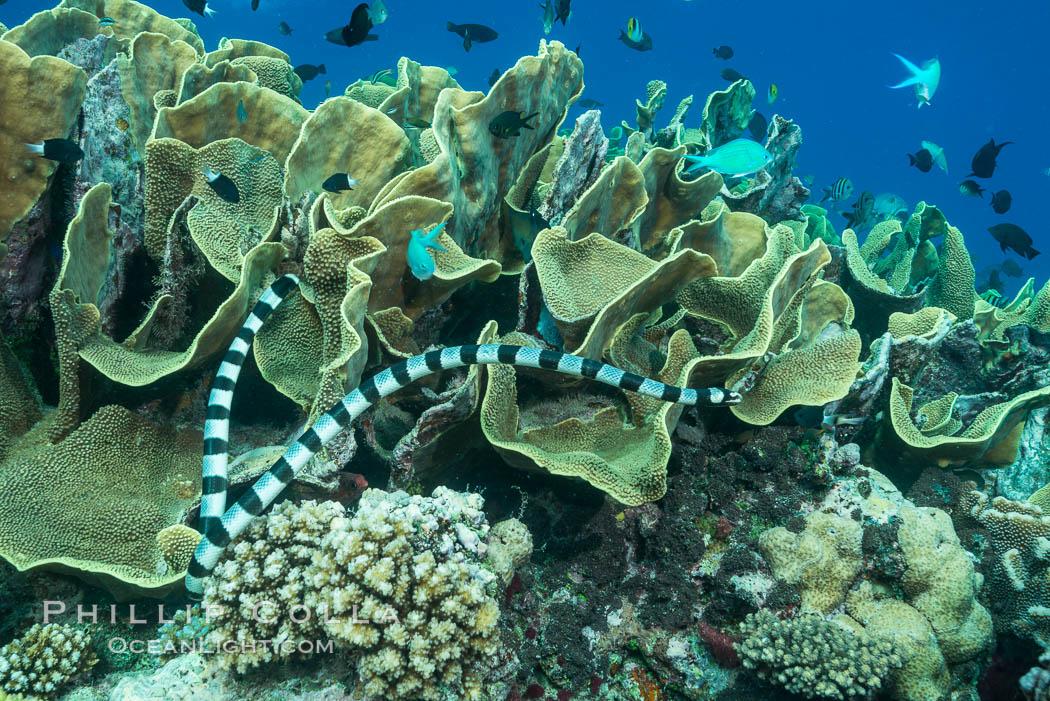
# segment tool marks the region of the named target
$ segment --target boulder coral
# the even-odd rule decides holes
[[[975,599],[983,581],[956,534],[950,517],[939,509],[913,506],[883,474],[867,469],[865,479],[837,479],[822,503],[805,518],[805,526],[799,533],[776,527],[759,535],[759,547],[776,577],[799,592],[801,613],[832,615],[845,604],[845,613],[829,618],[875,640],[889,644],[902,664],[885,675],[891,698],[905,701],[938,698],[951,692],[950,666],[973,660],[987,648],[993,636],[991,614]],[[898,559],[901,566],[880,566]]]

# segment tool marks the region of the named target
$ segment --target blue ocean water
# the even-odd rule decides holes
[[[859,191],[897,193],[912,207],[921,199],[937,205],[964,235],[977,270],[1005,258],[986,229],[1002,221],[1017,224],[1034,237],[1037,251],[1050,248],[1044,203],[1050,194],[1050,149],[1043,131],[1050,120],[1050,67],[1043,44],[1050,21],[1050,2],[982,3],[941,0],[866,2],[725,2],[670,0],[651,2],[572,0],[573,16],[565,27],[557,22],[547,38],[580,50],[585,65],[586,97],[600,101],[606,131],[624,120],[634,124],[634,99],[644,96],[646,82],[657,77],[669,84],[665,120],[681,98],[694,94],[693,117],[698,120],[706,95],[727,85],[718,72],[729,66],[754,81],[758,94],[754,105],[769,119],[776,112],[799,123],[805,136],[795,174],[815,176],[813,202],[820,199],[820,189],[848,176]],[[300,97],[308,108],[323,100],[326,79],[336,95],[354,80],[395,64],[403,54],[425,64],[456,67],[456,78],[466,89],[485,90],[493,68],[506,69],[522,56],[534,54],[544,32],[536,0],[446,0],[442,2],[388,0],[388,21],[374,29],[380,40],[349,48],[324,41],[324,32],[347,23],[355,2],[262,0],[254,13],[248,0],[213,0],[214,18],[194,16],[179,0],[154,0],[148,4],[167,16],[191,16],[209,50],[223,37],[253,38],[283,49],[298,63],[326,64],[327,73],[306,84]],[[943,76],[930,106],[918,110],[912,89],[887,89],[908,76],[893,51],[919,63],[938,56]],[[1002,151],[993,179],[977,180],[987,190],[983,198],[966,198],[957,191],[978,148],[992,138],[1015,142]],[[924,138],[945,148],[950,174],[934,169],[924,174],[909,165],[907,155],[920,149]],[[499,32],[499,39],[464,50],[459,36],[446,30],[446,22],[487,24]],[[11,26],[52,5],[51,0],[13,0],[0,7],[0,21]],[[653,39],[653,50],[638,53],[616,39],[632,16]],[[989,207],[992,192],[1006,188],[1014,196],[1010,212],[999,216]],[[1030,262],[1006,252],[1042,284],[1049,253]],[[731,45],[736,55],[727,62],[712,55],[713,46]],[[770,82],[779,86],[779,98],[770,108],[763,97]],[[288,37],[277,31],[282,20],[294,29]],[[566,126],[583,110],[574,106]],[[833,218],[837,230],[846,227],[841,217]],[[1004,278],[1013,290],[1022,281]]]

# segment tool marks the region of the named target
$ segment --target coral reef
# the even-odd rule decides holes
[[[903,665],[902,657],[887,640],[873,640],[862,632],[858,634],[846,627],[812,614],[802,614],[792,619],[782,621],[769,611],[763,610],[746,618],[739,628],[742,640],[735,646],[744,667],[756,671],[760,677],[808,698],[846,699],[871,696],[877,693],[889,672]]]
[[[310,109],[288,53],[259,41],[225,37],[209,52],[191,20],[169,18],[134,0],[65,0],[10,29],[0,26],[0,154],[6,167],[0,214],[0,534],[5,615],[0,694],[52,697],[79,679],[92,682],[69,698],[225,697],[310,699],[521,698],[864,698],[973,700],[1009,645],[1026,670],[1050,640],[1048,410],[1050,406],[1050,285],[1028,280],[1011,301],[995,306],[978,297],[964,234],[927,202],[867,233],[837,229],[795,173],[803,127],[781,114],[756,113],[756,84],[742,78],[707,96],[674,95],[674,81],[650,80],[627,125],[594,108],[565,121],[584,91],[584,62],[560,42],[547,41],[502,72],[487,93],[464,89],[449,69],[400,58],[394,79],[360,79]],[[419,352],[496,341],[577,355],[670,384],[739,392],[744,399],[727,411],[683,406],[572,376],[501,364],[434,373],[377,402],[308,463],[271,510],[260,513],[207,581],[205,605],[159,628],[163,665],[130,664],[89,646],[128,622],[88,628],[30,624],[31,603],[45,598],[185,601],[181,583],[200,538],[202,434],[221,363],[238,360],[244,368],[229,406],[228,497],[233,501],[319,417],[365,378]],[[750,125],[774,160],[747,177],[684,173],[683,159],[747,136]],[[269,283],[290,272],[301,282],[261,325],[250,352],[224,356]],[[444,226],[430,279],[418,280],[406,264],[415,231]],[[68,165],[26,154],[23,143],[67,137],[85,152]],[[536,115],[513,139],[494,134],[489,124],[508,109]],[[1050,675],[1037,665],[1021,685],[1032,699],[1046,697]],[[352,163],[357,186],[341,193],[324,191],[324,181]],[[201,173],[208,166],[237,186],[237,202],[221,196]],[[209,656],[191,648],[200,640],[243,643]]]
[[[203,608],[219,611],[209,618],[208,638],[218,649],[224,641],[288,641],[258,650],[236,647],[220,656],[221,664],[241,670],[272,660],[303,655],[295,641],[328,638],[355,659],[364,692],[377,699],[439,698],[438,685],[459,689],[464,698],[481,698],[484,676],[492,667],[498,647],[497,628],[499,608],[489,591],[498,579],[487,567],[495,567],[508,579],[515,567],[527,563],[532,541],[521,522],[503,522],[492,543],[500,546],[491,566],[486,564],[488,528],[479,496],[438,488],[430,498],[373,489],[365,491],[353,515],[345,518],[343,506],[335,502],[283,503],[255,522],[232,545],[206,585]]]
[[[72,679],[90,670],[98,660],[91,648],[91,638],[83,631],[70,626],[51,623],[46,625],[36,624],[17,639],[0,648],[0,688],[9,693],[44,698],[55,698],[58,690]]]

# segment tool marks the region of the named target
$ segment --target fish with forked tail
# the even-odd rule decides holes
[[[960,193],[969,197],[983,197],[984,188],[983,190],[977,182],[968,179],[959,184],[959,189]]]
[[[426,249],[430,248],[440,251],[449,250],[436,243],[445,225],[443,222],[424,234],[422,230],[412,230],[406,256],[408,265],[414,277],[421,281],[429,280],[433,275],[436,269],[435,263],[431,255]]]
[[[502,113],[489,122],[489,129],[490,133],[499,138],[507,138],[519,136],[521,128],[534,129],[532,125],[528,124],[529,120],[537,116],[540,112],[535,112],[526,116],[524,112],[520,112],[509,110]]]
[[[941,66],[937,58],[928,60],[920,67],[898,54],[893,53],[900,60],[911,74],[908,78],[895,85],[889,86],[892,90],[910,86],[914,86],[919,108],[929,104],[938,87],[941,74]]]
[[[703,167],[708,168],[723,175],[738,176],[748,175],[759,171],[772,163],[773,157],[760,143],[744,138],[737,138],[708,151],[703,156],[685,155],[681,157],[690,164],[685,173],[691,173]]]
[[[971,172],[969,176],[984,178],[991,178],[997,165],[996,161],[1000,151],[1005,146],[1014,143],[1009,141],[996,144],[993,137],[988,143],[983,145],[973,157],[971,165]]]

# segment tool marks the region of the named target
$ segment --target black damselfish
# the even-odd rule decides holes
[[[240,199],[239,191],[235,183],[228,177],[220,173],[212,171],[209,167],[205,167],[202,172],[205,176],[207,183],[220,198],[228,202],[234,203],[238,203]]]
[[[83,158],[84,153],[77,143],[67,139],[48,139],[39,144],[25,144],[31,152],[47,159],[62,163],[73,163]]]
[[[538,115],[538,111],[526,116],[523,112],[507,110],[502,113],[489,122],[489,132],[500,138],[507,138],[519,136],[521,128],[531,129],[535,128],[526,122]]]
[[[354,186],[359,185],[359,180],[350,178],[348,173],[336,173],[325,180],[321,187],[326,191],[336,193],[348,190],[352,190]]]
[[[379,38],[369,33],[373,26],[369,11],[368,3],[361,3],[353,10],[350,21],[346,26],[331,30],[324,37],[330,42],[350,47],[360,44],[367,40],[373,40]]]

